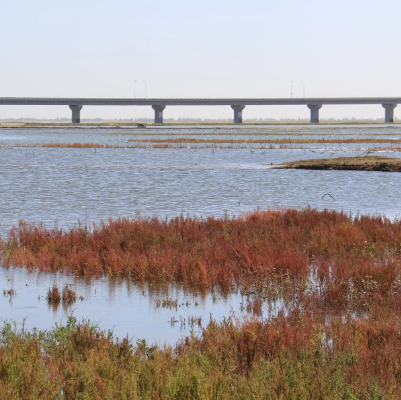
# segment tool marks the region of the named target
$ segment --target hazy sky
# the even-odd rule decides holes
[[[394,0],[303,0],[247,0],[148,0],[144,1],[122,0],[0,0],[0,34],[2,38],[0,72],[0,96],[99,97],[134,97],[134,83],[136,79],[136,97],[145,97],[145,79],[148,97],[290,97],[292,80],[294,97],[303,97],[303,80],[307,97],[356,96],[401,96],[401,45],[399,30],[401,2]],[[81,118],[152,117],[154,111],[149,107],[83,107]],[[0,117],[70,117],[69,107],[1,106]],[[322,106],[320,117],[384,117],[384,109],[380,106]],[[166,107],[164,117],[231,117],[233,113],[229,106],[215,107]],[[307,106],[283,107],[249,106],[244,109],[244,117],[309,117]],[[401,117],[401,104],[394,112]]]

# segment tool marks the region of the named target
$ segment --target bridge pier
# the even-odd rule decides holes
[[[307,106],[310,110],[310,123],[319,123],[319,111],[322,106],[321,104],[308,104]]]
[[[396,104],[382,104],[382,106],[385,110],[385,123],[393,123],[394,121],[394,108],[398,105]]]
[[[164,105],[152,105],[152,109],[153,108],[155,112],[155,116],[154,121],[156,123],[163,123],[163,110],[167,107]]]
[[[80,123],[80,110],[82,109],[82,105],[69,105],[69,107],[72,111],[72,123]]]
[[[245,105],[231,105],[231,107],[234,111],[234,123],[242,123],[242,111],[245,107]]]

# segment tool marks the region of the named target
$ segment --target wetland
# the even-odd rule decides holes
[[[377,169],[365,174],[355,170],[311,170],[275,168],[283,163],[301,163],[339,165],[347,160],[373,164],[398,165],[401,127],[395,126],[293,126],[149,127],[145,129],[91,126],[82,128],[0,127],[0,236],[3,328],[0,333],[0,394],[2,398],[99,398],[198,399],[266,398],[400,398],[401,342],[399,313],[401,305],[401,225],[399,221],[399,174],[386,174]]]

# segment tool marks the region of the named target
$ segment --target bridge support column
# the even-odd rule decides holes
[[[154,121],[156,123],[163,123],[163,110],[167,107],[164,105],[152,105],[152,109],[153,108],[155,112],[155,116]]]
[[[234,123],[242,123],[242,111],[245,107],[245,105],[231,105],[231,107],[234,111]]]
[[[310,110],[310,123],[319,123],[319,111],[322,106],[321,104],[308,104],[307,106]]]
[[[393,123],[394,121],[394,108],[398,105],[396,104],[382,104],[382,105],[385,110],[385,123]]]
[[[80,110],[82,109],[82,105],[69,105],[69,107],[72,111],[72,123],[80,123]]]

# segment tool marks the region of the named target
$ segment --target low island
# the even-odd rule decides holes
[[[401,158],[392,158],[384,156],[368,156],[346,157],[302,160],[287,162],[276,166],[275,168],[292,169],[328,170],[347,170],[370,171],[397,172],[401,172]]]

